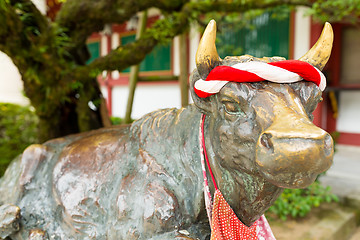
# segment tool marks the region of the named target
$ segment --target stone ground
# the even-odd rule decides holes
[[[311,213],[304,218],[296,219],[289,219],[285,221],[277,220],[270,218],[268,220],[272,230],[277,240],[317,240],[324,239],[328,240],[332,239],[343,240],[347,238],[334,238],[333,235],[343,235],[343,232],[353,232],[355,228],[355,214],[349,209],[341,207],[336,203],[332,203],[328,204],[324,204],[319,207],[312,210]]]
[[[358,228],[355,233],[349,240],[359,240],[360,238],[360,228]]]
[[[271,227],[277,240],[360,240],[360,147],[356,147],[341,145],[337,145],[334,157],[334,162],[332,166],[325,175],[320,178],[321,183],[326,186],[331,186],[333,192],[340,197],[341,203],[336,203],[326,204],[314,209],[306,218],[295,220],[289,219],[285,222],[268,218]]]
[[[302,235],[311,230],[311,227],[320,221],[318,214],[320,213],[319,208],[312,211],[304,218],[293,220],[295,219],[288,219],[285,221],[273,219],[271,217],[267,217],[272,230],[277,240],[279,240],[300,239]]]
[[[320,178],[320,180],[323,184],[327,186],[331,186],[334,193],[341,197],[344,197],[355,192],[360,194],[360,147],[347,146],[343,145],[337,145],[334,157],[334,162],[331,168],[327,171],[326,175]]]

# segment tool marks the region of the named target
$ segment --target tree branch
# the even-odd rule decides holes
[[[245,3],[237,2],[220,1],[218,2],[192,2],[186,3],[180,11],[169,14],[163,19],[158,21],[150,28],[146,32],[142,38],[133,43],[118,47],[117,49],[113,50],[107,55],[97,59],[88,65],[79,67],[76,71],[78,75],[87,75],[90,73],[99,73],[104,70],[118,70],[120,71],[132,65],[140,63],[146,56],[160,41],[169,40],[182,33],[187,29],[191,20],[191,15],[195,18],[200,15],[213,11],[220,11],[229,13],[236,12],[245,12],[251,9],[263,9],[275,7],[285,2],[289,5],[298,6],[298,5],[309,6],[309,1],[305,0],[275,0],[273,1],[249,1]]]
[[[220,12],[232,13],[236,12],[240,13],[255,9],[264,9],[271,8],[282,5],[293,6],[306,6],[311,7],[313,3],[308,0],[271,0],[273,1],[265,0],[254,0],[252,1],[227,1],[203,2],[199,3],[195,2],[187,3],[188,7],[192,9],[192,11],[202,14],[215,11]]]
[[[5,51],[6,49],[4,45],[7,43],[9,38],[17,37],[19,38],[21,34],[21,32],[23,25],[19,18],[14,9],[9,3],[5,1],[1,1],[0,4],[0,49],[1,51]]]
[[[0,50],[6,53],[12,60],[17,67],[22,77],[25,93],[30,99],[32,104],[37,110],[37,115],[51,115],[64,99],[64,92],[70,92],[69,81],[58,81],[65,74],[63,69],[68,69],[71,64],[64,58],[63,47],[64,42],[59,35],[56,26],[51,26],[46,18],[36,7],[30,0],[12,0],[10,1],[1,1],[0,6]]]
[[[107,55],[95,60],[87,66],[81,66],[76,69],[76,77],[87,76],[90,74],[98,74],[104,70],[118,70],[120,71],[132,65],[135,65],[141,62],[153,49],[159,42],[164,42],[164,40],[169,40],[180,34],[188,27],[189,19],[186,11],[181,11],[183,12],[173,14],[161,20],[159,20],[150,28],[146,30],[143,37],[136,41],[117,48],[118,49],[113,50]]]
[[[168,11],[175,11],[181,9],[182,5],[189,0],[130,0],[100,0],[96,1],[88,0],[67,0],[63,5],[57,15],[56,22],[62,27],[66,28],[68,34],[72,39],[74,43],[74,48],[85,43],[86,39],[94,32],[98,32],[102,30],[105,24],[110,23],[124,23],[138,12],[145,10],[152,7]]]
[[[34,48],[35,42],[38,42],[43,33],[48,32],[48,24],[47,20],[30,0],[21,0],[17,1],[11,0],[13,1],[2,1],[0,7],[0,50],[6,53],[21,70],[30,59],[26,59],[27,54],[19,54],[20,50],[24,51]]]
[[[48,26],[48,22],[46,18],[39,10],[34,4],[31,0],[12,0],[10,1],[13,7],[17,9],[17,12],[20,17],[24,17],[23,20],[26,24],[26,25],[33,26],[37,27],[40,32],[42,31],[46,31],[46,30]]]

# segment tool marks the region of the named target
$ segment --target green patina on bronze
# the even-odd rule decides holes
[[[206,114],[205,129],[205,141],[211,165],[219,188],[241,221],[249,226],[267,210],[285,188],[302,188],[312,183],[318,174],[329,168],[332,162],[333,144],[330,135],[311,124],[312,114],[321,97],[321,91],[314,83],[306,82],[283,84],[265,82],[255,83],[229,83],[217,94],[205,99],[197,97],[193,90],[194,83],[205,73],[199,73],[210,61],[196,63],[202,66],[193,72],[190,82],[194,104],[182,109],[165,109],[150,113],[130,125],[102,129],[52,140],[40,145],[33,145],[26,149],[23,154],[12,162],[0,183],[0,237],[14,239],[172,239],[185,239],[184,230],[190,233],[186,239],[209,239],[210,230],[204,202],[203,183],[199,149],[199,128],[201,113]],[[238,57],[228,57],[214,64],[228,65],[248,61],[278,61],[282,58],[257,58],[247,55]],[[325,63],[318,59],[316,63]]]

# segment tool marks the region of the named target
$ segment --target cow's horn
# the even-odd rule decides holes
[[[216,34],[216,22],[212,19],[207,26],[201,39],[196,54],[196,63],[197,69],[200,75],[204,80],[206,77],[213,68],[216,67],[221,60],[217,52],[216,45],[215,46]]]
[[[318,40],[310,50],[302,57],[299,60],[307,62],[321,70],[324,68],[330,56],[332,48],[333,42],[333,31],[330,23],[326,22],[321,34]]]

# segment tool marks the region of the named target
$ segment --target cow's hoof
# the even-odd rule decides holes
[[[1,206],[0,207],[0,239],[4,239],[10,235],[18,231],[19,231],[20,225],[19,227],[20,212],[20,208],[16,206],[10,204],[6,204]]]
[[[46,232],[42,230],[38,229],[34,229],[30,231],[28,240],[47,240],[49,239]]]

